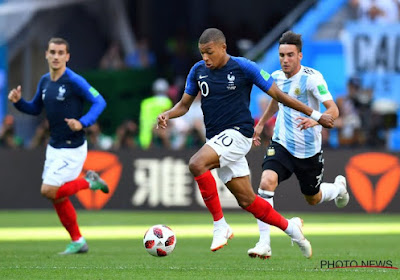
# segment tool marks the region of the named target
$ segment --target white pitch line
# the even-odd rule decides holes
[[[381,223],[377,224],[353,223],[349,224],[343,223],[309,223],[304,226],[303,231],[306,236],[315,235],[366,235],[370,234],[377,235],[400,234],[400,224],[396,223]],[[68,238],[66,231],[60,226],[56,227],[8,227],[0,228],[0,241],[48,240],[60,240]],[[133,239],[142,238],[144,234],[150,226],[123,226],[114,225],[112,226],[82,226],[81,231],[84,236],[90,239]],[[211,237],[213,229],[211,225],[175,225],[171,224],[170,226],[176,234],[178,238]],[[251,224],[230,224],[236,236],[240,236],[249,237],[258,236],[258,228],[256,223]],[[271,235],[284,235],[284,233],[278,229],[272,226]]]

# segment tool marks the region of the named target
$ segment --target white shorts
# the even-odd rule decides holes
[[[227,129],[212,138],[205,143],[213,148],[218,155],[219,156],[220,168],[217,169],[218,176],[224,184],[228,182],[233,178],[246,176],[250,174],[248,163],[245,156],[251,148],[252,144],[252,138],[248,138],[235,129]]]
[[[42,173],[43,184],[54,186],[61,186],[65,183],[74,180],[78,177],[82,170],[83,165],[86,159],[87,153],[87,143],[86,140],[84,144],[76,148],[54,148],[47,144],[46,155],[46,161],[45,159],[43,174]]]

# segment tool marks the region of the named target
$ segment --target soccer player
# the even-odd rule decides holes
[[[109,191],[106,182],[101,179],[98,174],[89,170],[84,178],[77,178],[81,172],[87,153],[87,145],[83,128],[94,124],[100,114],[106,106],[106,102],[96,89],[90,86],[85,79],[72,71],[66,65],[70,58],[69,45],[67,41],[61,38],[52,38],[48,43],[48,47],[45,55],[49,66],[49,73],[42,76],[38,84],[36,93],[31,102],[25,101],[21,96],[21,85],[9,92],[8,98],[18,110],[31,115],[38,115],[44,106],[49,123],[50,140],[46,150],[46,157],[42,179],[41,194],[51,200],[62,224],[70,235],[72,241],[61,254],[83,253],[88,251],[88,246],[79,229],[76,212],[68,197],[83,189],[100,190],[105,193]],[[83,110],[84,100],[92,104],[88,112],[83,116]]]
[[[299,181],[301,191],[309,204],[314,205],[335,199],[337,207],[345,207],[349,200],[345,177],[338,175],[333,183],[322,183],[324,164],[323,153],[321,149],[322,140],[321,133],[321,126],[314,120],[276,101],[272,100],[255,128],[253,139],[256,146],[260,145],[260,135],[263,128],[263,124],[277,112],[278,112],[271,144],[267,149],[262,166],[263,170],[258,194],[273,207],[274,192],[279,183],[287,179],[294,173]],[[320,101],[325,106],[327,114],[337,118],[339,114],[337,106],[333,100],[323,76],[317,70],[301,65],[302,53],[302,42],[301,35],[288,31],[282,35],[279,41],[279,56],[282,70],[275,71],[272,75],[278,87],[290,96],[308,105],[316,111],[320,111]],[[259,257],[264,259],[271,256],[270,239],[270,229],[268,224],[258,220],[260,235],[259,241],[254,248],[248,249],[249,257]]]
[[[300,248],[304,256],[311,257],[311,245],[304,237],[301,230],[301,218],[286,219],[273,209],[270,204],[253,192],[249,176],[250,172],[245,156],[251,148],[254,122],[249,109],[250,93],[254,83],[276,100],[304,113],[309,116],[311,115],[323,125],[327,127],[333,127],[333,118],[328,114],[318,114],[303,103],[287,96],[276,85],[268,73],[258,67],[255,63],[244,58],[231,56],[226,52],[227,46],[224,34],[216,28],[205,29],[200,37],[198,44],[202,59],[193,66],[188,75],[184,94],[180,101],[171,109],[158,116],[158,128],[166,128],[168,120],[184,115],[189,109],[196,96],[200,92],[206,130],[206,136],[208,140],[190,159],[189,168],[199,186],[200,192],[207,207],[213,216],[214,224],[213,240],[211,246],[211,251],[215,251],[227,244],[228,239],[233,238],[233,231],[224,219],[215,182],[210,170],[217,167],[219,176],[233,194],[242,208],[251,213],[257,218],[278,227],[287,233]]]

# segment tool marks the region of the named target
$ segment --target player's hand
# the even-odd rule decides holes
[[[318,122],[317,122],[310,118],[306,117],[305,117],[299,116],[301,117],[297,117],[296,120],[300,120],[300,121],[297,126],[297,128],[300,128],[300,130],[304,130],[316,126],[314,125],[318,125]]]
[[[157,118],[157,124],[156,129],[162,128],[160,129],[166,129],[167,125],[167,122],[169,118],[169,115],[165,112],[163,113],[161,113]]]
[[[254,128],[253,140],[253,144],[256,146],[260,146],[261,144],[261,138],[260,136],[264,128],[263,126],[258,123]]]
[[[66,118],[64,119],[67,124],[72,131],[78,131],[82,130],[83,126],[82,126],[81,122],[75,119],[70,119]]]
[[[8,98],[11,102],[15,103],[19,101],[21,98],[21,88],[20,84],[17,88],[13,88],[9,93]]]
[[[333,128],[334,126],[334,118],[329,114],[325,114],[324,112],[318,122],[318,123],[322,125],[323,127],[328,128]]]

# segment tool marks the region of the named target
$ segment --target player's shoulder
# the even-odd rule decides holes
[[[276,71],[272,72],[271,76],[275,79],[280,78],[278,77],[284,76],[284,72],[280,69],[278,70],[274,70]]]
[[[69,81],[69,82],[77,84],[87,83],[86,79],[69,68],[67,66],[65,73],[66,77]]]
[[[319,71],[315,69],[310,67],[302,66],[301,72],[302,70],[302,75],[304,75],[308,76],[308,81],[311,82],[319,82],[324,81],[324,79],[323,75]]]
[[[84,78],[69,68],[67,67],[65,71],[66,76],[70,79],[72,80],[81,78]]]
[[[50,74],[50,72],[47,73],[41,76],[40,81],[46,81],[51,79]]]
[[[323,78],[323,75],[317,70],[313,68],[305,66],[301,66],[301,70],[303,75],[305,75],[309,76],[313,78]]]
[[[206,67],[205,64],[204,60],[201,60],[197,62],[192,66],[192,69],[196,70],[201,68],[205,68]]]
[[[245,66],[245,67],[249,65],[256,65],[256,63],[254,61],[250,60],[247,58],[243,57],[231,56],[232,61],[233,61],[241,66]]]

